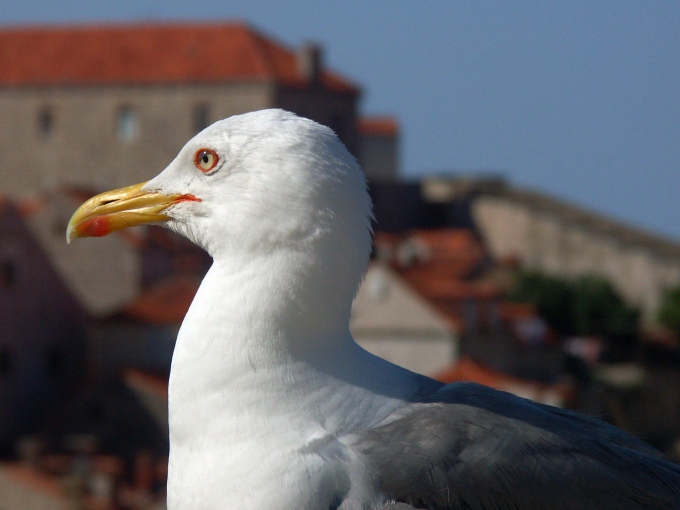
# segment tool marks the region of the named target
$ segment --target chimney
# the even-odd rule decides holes
[[[299,71],[305,79],[312,83],[320,81],[323,63],[322,62],[323,53],[320,45],[316,43],[305,43],[299,48],[297,58]]]

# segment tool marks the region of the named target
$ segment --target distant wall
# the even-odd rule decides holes
[[[14,198],[54,196],[56,190],[74,187],[94,192],[126,186],[153,178],[169,164],[188,140],[204,127],[229,116],[267,108],[280,107],[321,122],[334,129],[356,156],[359,145],[356,108],[358,95],[332,91],[320,86],[293,88],[266,82],[241,81],[237,83],[160,85],[156,86],[119,85],[99,86],[0,87],[0,194]],[[57,203],[53,199],[32,216],[30,223],[33,231],[69,286],[90,314],[100,316],[114,312],[135,296],[139,289],[140,263],[132,247],[116,239],[98,240],[94,243],[84,240],[67,247],[64,240],[65,226],[79,202]]]
[[[16,208],[4,201],[0,206],[0,450],[12,445],[20,434],[32,429],[50,407],[68,394],[84,380],[86,366],[85,318],[83,312],[34,240]],[[0,501],[0,508],[4,508],[4,501]]]
[[[360,144],[357,128],[356,95],[338,93],[320,88],[289,88],[267,83],[242,82],[212,85],[194,84],[151,86],[96,86],[0,88],[0,187],[0,193],[18,196],[53,188],[58,184],[71,184],[106,189],[150,179],[169,164],[183,145],[203,127],[223,118],[260,109],[277,107],[286,109],[329,126],[334,129],[353,154],[358,155]]]
[[[655,237],[568,205],[537,194],[509,190],[503,193],[478,196],[473,202],[473,215],[479,230],[494,257],[517,257],[523,266],[561,277],[573,277],[586,274],[600,275],[610,281],[628,302],[641,308],[643,322],[648,325],[654,322],[663,291],[667,287],[680,284],[680,245]]]
[[[24,195],[51,188],[58,184],[74,184],[104,189],[135,183],[153,177],[170,163],[184,143],[197,132],[198,109],[204,108],[208,123],[236,114],[273,106],[273,89],[268,84],[243,84],[160,86],[48,87],[0,88],[0,177],[0,189],[3,194]],[[126,136],[120,129],[129,129]]]
[[[81,201],[54,193],[44,202],[42,207],[27,218],[27,223],[35,239],[45,253],[49,254],[50,261],[79,302],[91,316],[100,317],[109,315],[118,311],[138,295],[141,278],[141,257],[130,237],[132,231],[126,231],[97,239],[89,238],[79,239],[70,244],[66,244],[65,235],[67,222]],[[145,227],[138,227],[135,236]]]

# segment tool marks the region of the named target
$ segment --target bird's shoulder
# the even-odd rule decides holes
[[[407,403],[377,426],[356,433],[352,439],[352,449],[369,467],[377,490],[391,499],[408,503],[417,508],[452,509],[525,508],[530,509],[559,508],[680,508],[680,467],[664,460],[657,451],[638,439],[600,420],[531,401],[473,383],[457,383],[440,387],[415,401]]]

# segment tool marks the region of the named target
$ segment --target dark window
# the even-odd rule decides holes
[[[45,367],[47,374],[52,380],[57,381],[60,379],[64,370],[64,356],[62,351],[57,348],[53,348],[47,355]]]
[[[471,334],[475,334],[479,332],[479,311],[478,302],[473,299],[467,299],[464,304],[464,314],[465,328],[466,332]]]
[[[38,114],[38,131],[41,136],[49,137],[53,133],[54,127],[54,119],[52,109],[48,107],[43,107]]]
[[[88,419],[95,422],[101,422],[104,417],[104,413],[101,404],[96,402],[89,402],[86,408],[86,414]]]
[[[8,375],[11,369],[12,363],[11,354],[9,348],[6,346],[0,346],[0,379]]]
[[[500,333],[502,330],[502,322],[500,308],[500,304],[497,302],[491,302],[488,306],[488,324],[491,332],[496,333]]]
[[[199,132],[206,128],[210,123],[210,115],[209,108],[207,104],[199,104],[194,106],[193,117],[193,128],[194,132]]]
[[[8,288],[12,287],[15,281],[16,277],[16,268],[15,264],[11,261],[2,261],[0,264],[0,288]]]
[[[139,137],[139,131],[140,131],[138,118],[132,107],[126,105],[119,108],[117,114],[117,125],[116,127],[119,140],[125,142],[129,142],[135,140]]]

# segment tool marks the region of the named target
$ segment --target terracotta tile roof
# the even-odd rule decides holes
[[[476,295],[480,297],[492,297],[500,292],[492,283],[477,278],[477,274],[487,258],[484,248],[470,229],[440,229],[429,231],[415,231],[406,236],[400,236],[378,233],[375,242],[377,247],[384,248],[393,253],[392,265],[403,277],[428,297],[445,298],[464,298]]]
[[[168,378],[160,375],[137,369],[132,368],[126,370],[123,375],[125,382],[132,387],[141,389],[160,398],[167,400],[168,396]]]
[[[489,256],[473,231],[469,229],[439,229],[437,230],[418,230],[405,235],[386,234],[381,232],[376,233],[375,243],[379,257],[381,252],[388,254],[393,269],[415,290],[457,325],[460,332],[466,332],[466,306],[470,303],[477,303],[478,307],[479,320],[487,321],[491,314],[491,306],[503,297],[503,289],[492,280],[486,277]]]
[[[574,397],[574,388],[568,384],[548,385],[511,376],[494,370],[469,358],[465,357],[452,365],[433,375],[434,378],[444,383],[449,383],[465,381],[478,383],[489,387],[509,392],[533,400],[563,407]]]
[[[463,228],[457,229],[452,229],[425,230],[420,230],[413,233],[412,237],[426,244],[439,255],[447,257],[456,256],[463,254],[479,258],[485,255],[484,249],[472,230]]]
[[[299,70],[296,53],[287,47],[242,23],[184,24],[157,24],[8,28],[0,31],[0,86],[91,85],[125,84],[218,83],[241,81],[272,81],[286,86],[303,87],[310,85]],[[341,93],[358,93],[358,87],[333,72],[323,72],[322,82],[325,87]]]
[[[407,278],[412,284],[432,299],[465,300],[474,298],[479,299],[492,299],[500,296],[500,291],[490,283],[482,280],[469,282],[457,280],[450,280],[442,279],[436,274],[424,276],[410,274]]]
[[[10,478],[15,484],[19,485],[30,486],[34,489],[53,499],[54,503],[60,507],[66,502],[65,495],[62,487],[57,479],[33,469],[24,466],[18,463],[10,462],[4,462],[0,464],[0,476],[4,475]]]
[[[392,117],[365,117],[360,119],[358,127],[359,131],[362,135],[391,137],[396,137],[399,133],[400,129],[398,121]]]
[[[47,200],[42,196],[33,196],[33,197],[22,199],[17,202],[17,207],[20,213],[24,217],[29,217],[38,212],[45,207]]]
[[[162,281],[145,292],[137,299],[125,308],[124,315],[145,322],[158,325],[179,325],[186,314],[199,286],[198,282],[194,278],[176,277],[171,277]]]
[[[471,358],[464,358],[435,374],[432,377],[441,382],[448,383],[463,381],[473,382],[497,389],[503,388],[503,381],[510,377],[504,375],[470,359]]]
[[[529,319],[538,317],[539,315],[534,305],[529,303],[505,301],[501,303],[499,311],[502,319],[506,321],[512,321],[524,319]]]

